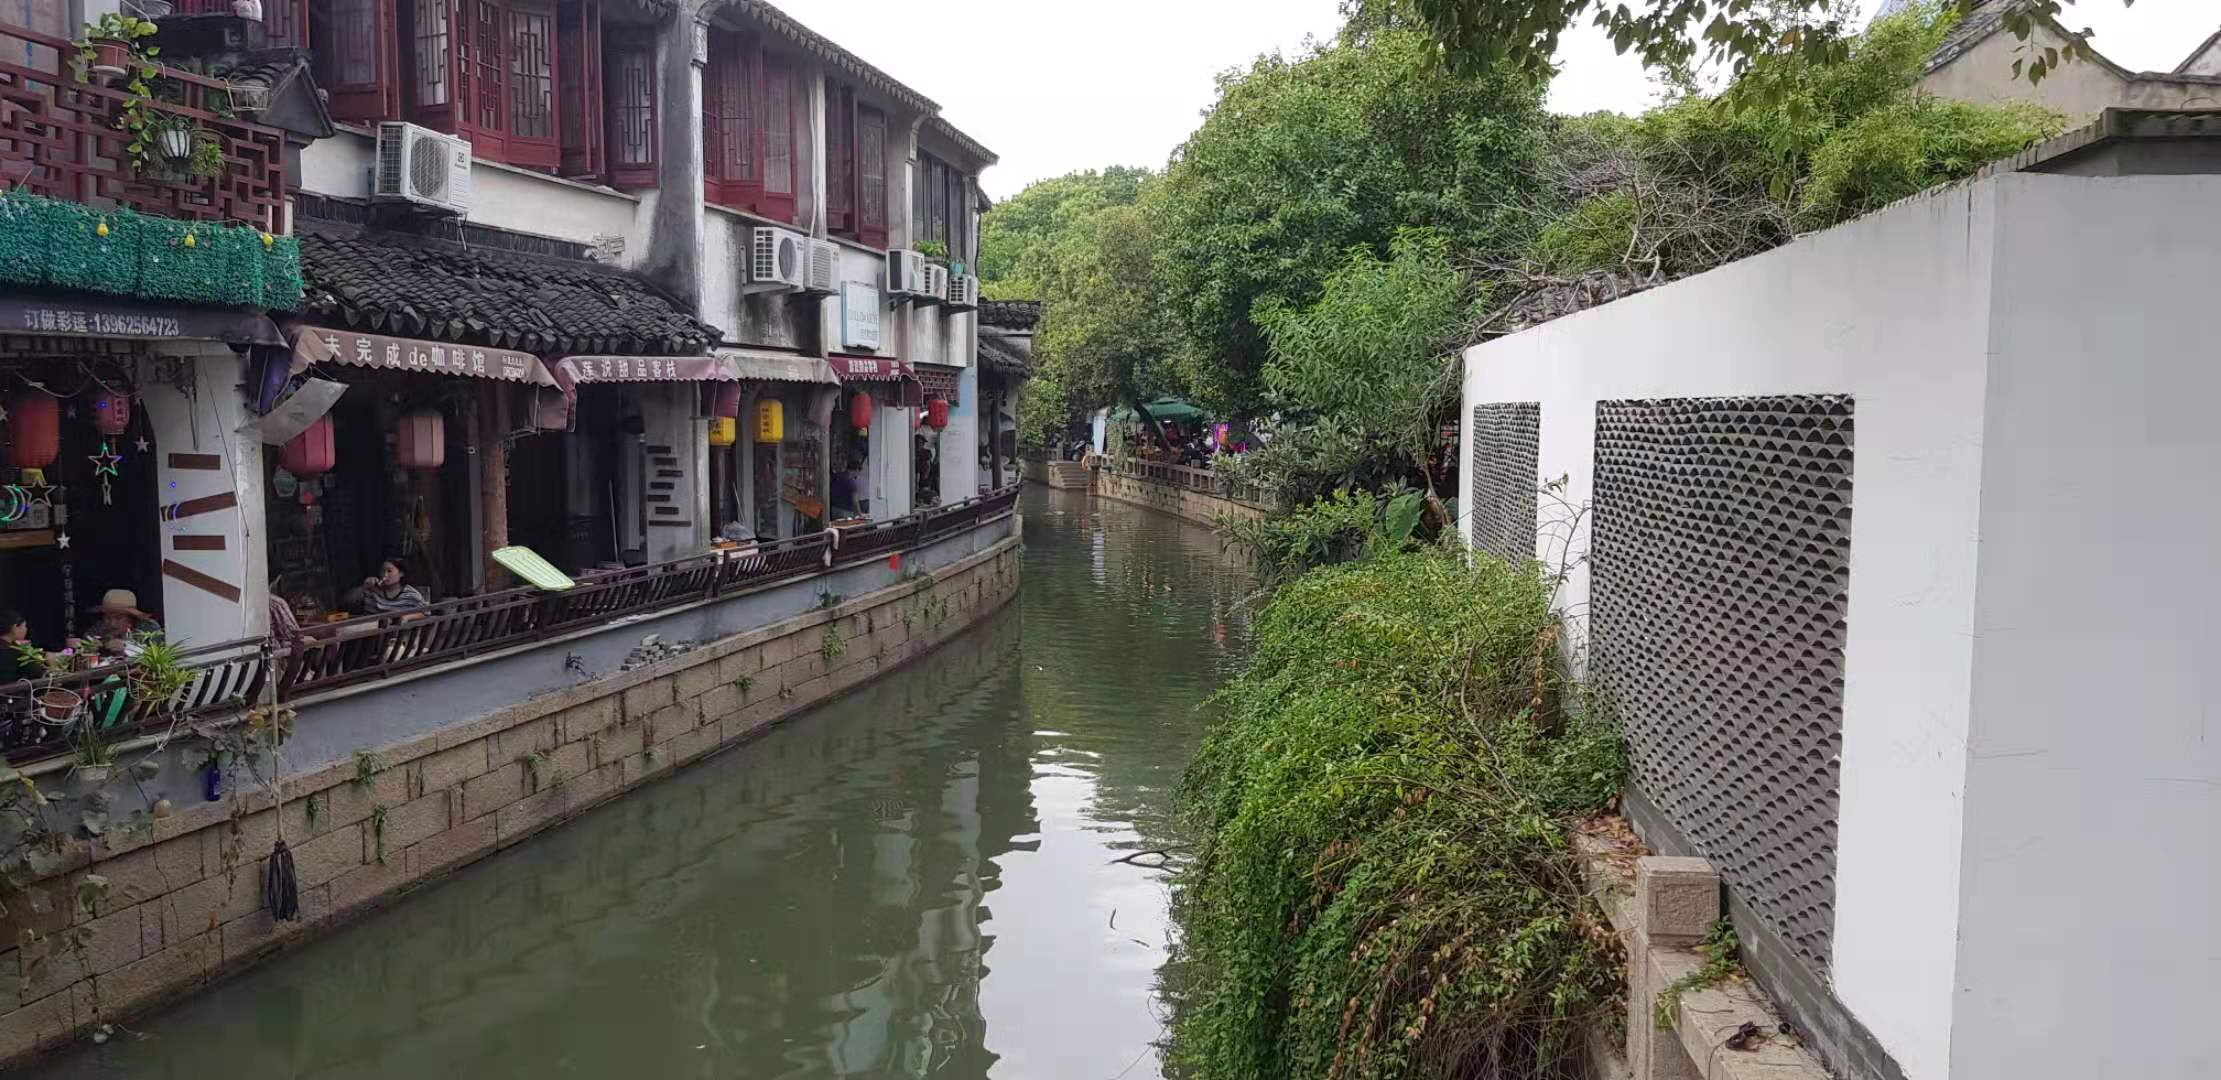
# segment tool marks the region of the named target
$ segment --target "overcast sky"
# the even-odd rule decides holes
[[[989,194],[1004,198],[1034,180],[1112,164],[1161,166],[1214,99],[1214,76],[1267,50],[1298,51],[1307,38],[1327,38],[1339,24],[1336,0],[1126,0],[1113,4],[1067,0],[957,0],[948,4],[912,0],[773,0],[800,20],[939,103],[948,119],[998,153],[1002,161],[982,179]],[[2075,0],[2063,22],[2095,30],[2094,47],[2131,70],[2170,70],[2221,24],[2221,7],[2212,0],[2139,0],[2129,9],[2116,0]],[[1585,26],[1571,35],[1559,54],[1564,69],[1552,86],[1549,106],[1558,112],[1639,111],[1655,92],[1639,64],[1614,54],[1608,40]]]

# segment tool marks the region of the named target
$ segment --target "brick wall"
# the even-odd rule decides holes
[[[266,791],[242,791],[226,801],[185,807],[128,840],[72,841],[59,872],[5,899],[0,974],[25,973],[0,1016],[0,1063],[11,1063],[93,1027],[194,988],[418,885],[727,745],[921,655],[1001,607],[1019,588],[1018,539],[1012,538],[926,576],[700,647],[650,667],[605,677],[374,750],[380,766],[364,781],[349,760],[289,780],[278,810]],[[273,923],[261,900],[264,871],[281,820],[297,869],[303,917],[294,923]],[[107,879],[107,900],[80,904],[88,874]],[[313,705],[297,721],[315,724]]]
[[[1266,510],[1246,503],[1115,473],[1107,470],[1098,470],[1095,475],[1095,492],[1101,496],[1145,506],[1203,525],[1213,525],[1221,514],[1255,521],[1268,515]]]

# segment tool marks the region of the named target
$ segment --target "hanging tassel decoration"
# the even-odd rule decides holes
[[[267,862],[265,885],[265,901],[273,919],[280,922],[297,920],[300,916],[298,886],[294,857],[282,839],[275,842],[273,851]]]

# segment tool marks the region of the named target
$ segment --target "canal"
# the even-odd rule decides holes
[[[1159,1075],[1154,1047],[1166,1016],[1157,986],[1169,939],[1165,873],[1122,858],[1177,845],[1172,793],[1201,733],[1196,704],[1238,663],[1249,577],[1206,530],[1124,504],[1028,488],[1022,598],[996,617],[916,664],[737,748],[478,864],[42,1068],[45,1077],[738,1077],[1139,1078]]]

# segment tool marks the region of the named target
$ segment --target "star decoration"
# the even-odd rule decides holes
[[[4,421],[7,419],[8,415],[7,411],[4,405],[0,405],[0,421]]]
[[[149,441],[143,436],[136,439],[135,445],[138,452],[143,453],[147,453],[150,449]]]
[[[118,475],[118,467],[121,457],[113,452],[108,443],[103,441],[100,453],[87,455],[94,467],[94,475],[100,480],[104,505],[112,505],[112,490],[110,481]]]
[[[76,405],[73,403],[66,408],[66,417],[73,420],[77,418],[78,414]]]
[[[58,534],[56,541],[58,548],[64,550],[70,549],[71,537],[65,532]]]
[[[27,508],[51,507],[56,499],[65,497],[65,489],[61,486],[42,483],[21,485],[21,489],[25,495]]]

